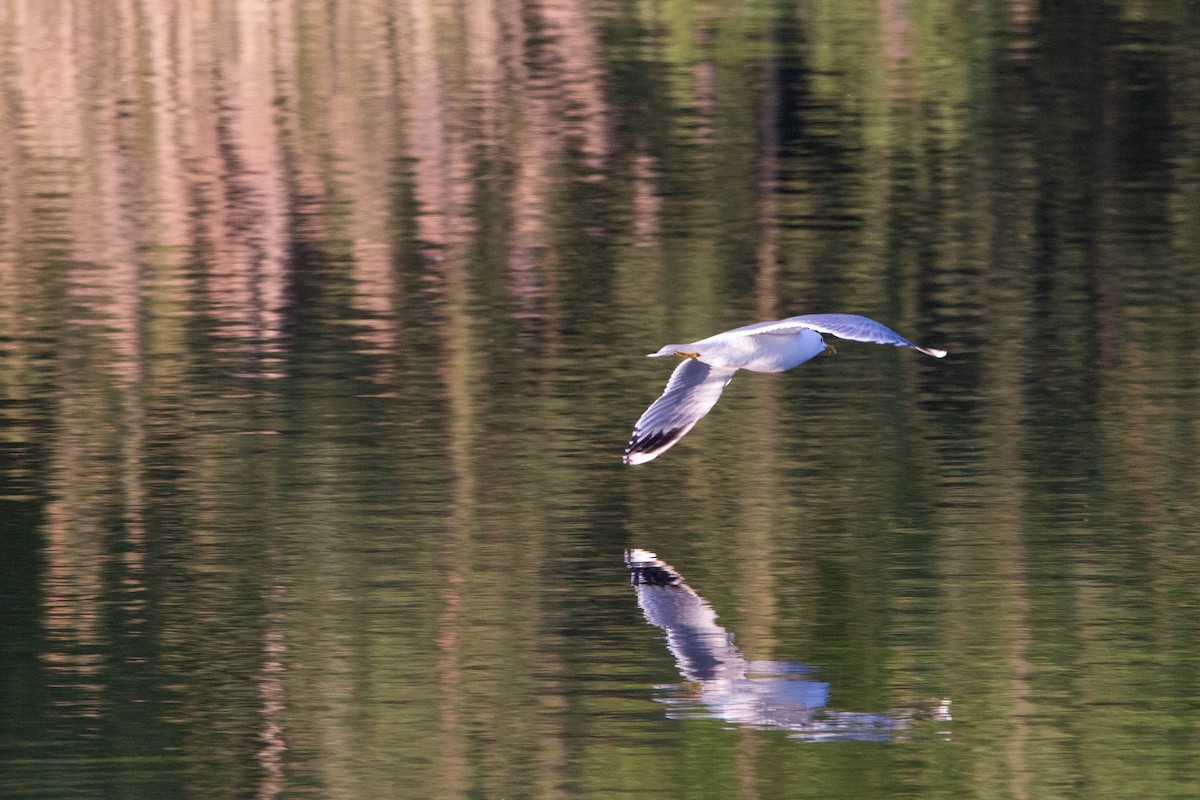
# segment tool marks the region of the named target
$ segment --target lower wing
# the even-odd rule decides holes
[[[623,459],[626,464],[638,464],[650,461],[679,441],[697,422],[711,410],[734,375],[736,369],[718,368],[693,358],[688,358],[675,369],[662,395],[638,419]]]

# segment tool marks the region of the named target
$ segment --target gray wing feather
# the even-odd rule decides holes
[[[813,314],[792,317],[781,320],[748,325],[729,332],[750,335],[791,332],[801,329],[808,329],[853,341],[908,347],[939,359],[946,355],[945,351],[919,346],[882,324],[866,317],[849,314]]]
[[[663,393],[643,414],[636,423],[630,442],[625,451],[624,460],[626,464],[638,464],[651,460],[677,442],[704,416],[710,411],[735,373],[737,369],[719,368],[693,358],[686,360],[675,369]]]

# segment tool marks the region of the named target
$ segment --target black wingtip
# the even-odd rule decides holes
[[[683,578],[673,567],[658,559],[654,553],[638,549],[625,551],[625,562],[630,574],[631,584],[635,586],[641,585],[662,587],[678,585],[683,582]]]
[[[623,463],[630,465],[645,463],[652,460],[675,443],[686,433],[689,428],[674,428],[667,430],[660,430],[644,435],[639,431],[635,431],[623,455]]]

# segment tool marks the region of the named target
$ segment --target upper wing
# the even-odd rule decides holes
[[[626,464],[640,464],[651,460],[676,443],[715,405],[737,369],[719,368],[689,357],[675,369],[663,393],[643,414],[637,422],[623,459]]]
[[[799,329],[808,329],[854,341],[909,347],[936,358],[941,358],[947,355],[946,351],[916,345],[884,325],[866,317],[849,314],[814,314],[791,317],[781,320],[748,325],[729,332],[750,335],[792,332]]]

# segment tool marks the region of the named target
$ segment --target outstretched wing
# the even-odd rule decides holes
[[[651,460],[672,446],[712,409],[737,369],[719,368],[690,357],[675,369],[663,393],[643,414],[637,422],[623,459],[626,464],[640,464]]]
[[[946,351],[918,346],[881,323],[863,316],[848,314],[813,314],[792,317],[781,320],[748,325],[729,332],[750,335],[794,332],[801,329],[809,329],[848,340],[907,347],[937,358],[946,357]]]

